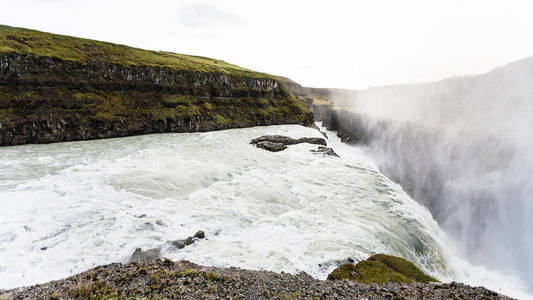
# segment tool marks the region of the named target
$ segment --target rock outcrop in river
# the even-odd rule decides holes
[[[295,98],[277,77],[252,71],[215,59],[164,52],[149,51],[120,45],[46,33],[0,25],[0,146],[34,143],[44,143],[117,137],[153,133],[206,131],[262,125],[287,124],[299,124],[307,126],[312,124],[312,114],[301,101]]]
[[[250,143],[255,145],[260,148],[273,152],[278,152],[286,149],[288,145],[292,145],[296,144],[305,143],[327,146],[326,140],[322,138],[310,137],[306,137],[297,139],[285,136],[277,135],[266,135],[256,138],[252,139]]]

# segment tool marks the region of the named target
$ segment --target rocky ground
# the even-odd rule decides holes
[[[350,299],[510,299],[481,287],[472,287],[458,283],[411,283],[407,284],[389,283],[368,285],[346,280],[325,281],[315,279],[305,273],[295,275],[262,271],[254,271],[235,268],[222,268],[204,267],[185,261],[174,262],[166,259],[159,259],[148,263],[112,264],[98,267],[77,275],[64,279],[30,287],[19,288],[0,292],[0,299],[146,299]]]

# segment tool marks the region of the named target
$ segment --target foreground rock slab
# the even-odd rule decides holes
[[[453,282],[448,284],[432,283],[428,284],[418,283],[400,284],[396,283],[374,284],[368,285],[347,280],[324,281],[315,279],[304,273],[296,275],[280,274],[272,272],[244,270],[236,268],[222,268],[204,267],[185,261],[175,262],[165,259],[143,264],[132,263],[128,265],[116,264],[100,266],[80,274],[64,279],[30,287],[19,288],[7,291],[0,291],[0,299],[117,299],[139,298],[160,299],[318,299],[460,299],[511,299],[481,287],[473,287]]]
[[[137,248],[132,255],[130,259],[130,262],[140,263],[149,262],[157,259],[160,258],[160,249],[157,248],[151,249],[144,251],[140,248]]]
[[[266,135],[256,138],[252,139],[250,143],[255,145],[259,148],[274,152],[278,152],[286,149],[288,145],[292,145],[302,143],[316,144],[317,145],[326,146],[327,144],[325,138],[310,137],[306,137],[297,139],[285,136],[277,135]]]

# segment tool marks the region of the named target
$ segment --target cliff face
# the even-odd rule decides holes
[[[142,50],[123,46],[8,27],[0,25],[0,146],[34,143],[46,143],[116,137],[152,133],[205,131],[273,124],[300,124],[306,126],[312,124],[312,113],[288,91],[280,81],[270,75],[251,71],[219,61],[206,58]]]

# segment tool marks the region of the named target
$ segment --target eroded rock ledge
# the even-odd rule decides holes
[[[266,135],[256,138],[252,139],[250,143],[255,145],[259,148],[274,152],[278,152],[286,149],[288,145],[293,145],[301,143],[306,143],[319,145],[326,146],[327,144],[324,138],[309,137],[299,138],[297,139],[285,136],[277,135]]]
[[[0,55],[0,146],[96,139],[166,132],[194,132],[279,124],[297,124],[308,126],[312,124],[312,114],[274,79],[248,77],[174,70],[157,67],[120,66],[107,64],[86,66],[50,58],[34,58],[12,54],[12,56]]]

